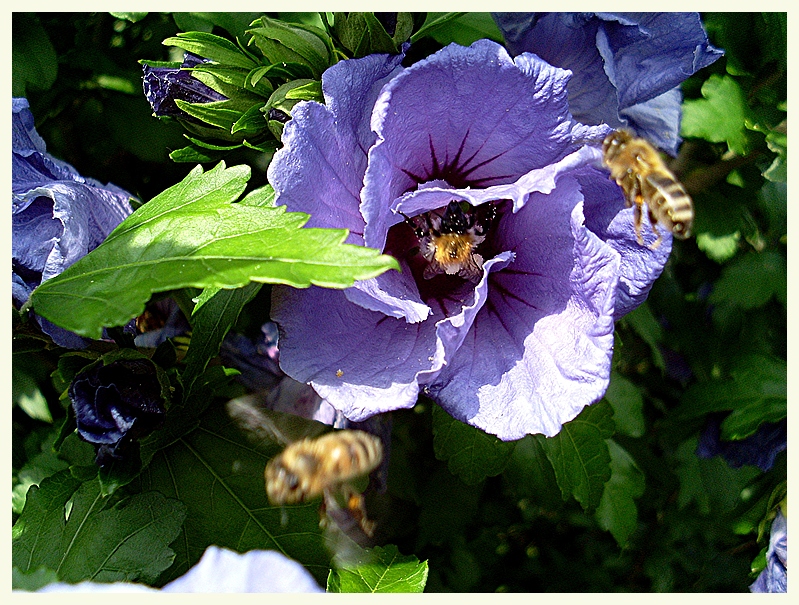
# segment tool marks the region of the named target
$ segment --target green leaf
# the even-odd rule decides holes
[[[712,260],[723,265],[737,253],[740,239],[740,232],[736,231],[733,233],[717,236],[709,232],[698,233],[696,237],[697,246]]]
[[[58,62],[55,50],[47,34],[36,16],[28,13],[14,12],[12,16],[12,55],[11,59],[12,79],[12,94],[16,97],[27,97],[27,86],[37,90],[47,90],[55,84],[58,68]]]
[[[440,407],[433,406],[433,417],[434,448],[436,459],[447,460],[450,471],[468,485],[475,485],[490,476],[495,476],[503,471],[517,442],[503,442],[496,437],[454,419]]]
[[[423,38],[430,35],[438,28],[442,27],[449,22],[467,14],[462,12],[451,12],[447,13],[428,13],[424,22],[421,28],[411,36],[410,41],[414,43]]]
[[[436,20],[439,16],[444,20],[436,22],[436,26],[431,28],[425,33],[443,45],[454,42],[462,46],[468,46],[480,39],[486,38],[502,44],[504,40],[498,27],[489,13],[472,12],[458,14],[453,18],[448,18],[448,13],[428,13],[428,19]],[[427,20],[424,27],[416,33],[412,39],[417,38],[427,25]]]
[[[369,550],[361,561],[350,563],[346,563],[341,567],[331,571],[327,581],[327,591],[331,593],[422,593],[426,584],[428,572],[427,561],[421,562],[414,556],[405,556],[400,554],[396,546],[390,544],[383,547],[376,547]]]
[[[614,429],[611,406],[606,402],[601,401],[585,408],[579,416],[570,422],[564,424],[559,434],[551,438],[537,437],[553,467],[564,500],[572,496],[581,504],[586,511],[591,512],[598,506],[606,483],[611,475],[611,458],[606,440],[613,435]]]
[[[141,314],[147,301],[153,293],[192,287],[241,288],[251,281],[306,287],[312,285],[337,288],[348,288],[358,279],[368,279],[398,265],[394,258],[365,247],[343,244],[347,231],[335,229],[301,229],[308,218],[306,214],[285,212],[285,208],[255,207],[232,203],[242,193],[250,174],[247,166],[228,168],[221,163],[206,173],[198,166],[181,182],[155,197],[122,222],[99,247],[35,290],[28,303],[36,312],[62,327],[90,338],[100,338],[103,326],[118,326]]]
[[[207,163],[220,161],[228,150],[222,149],[212,149],[206,144],[200,145],[192,145],[170,152],[169,156],[174,162],[181,163]],[[230,147],[231,150],[242,147],[238,144]]]
[[[563,507],[563,502],[553,469],[539,441],[532,434],[517,442],[503,475],[509,488],[518,498],[530,500],[549,510],[553,511]]]
[[[139,580],[152,583],[172,562],[174,553],[166,546],[176,537],[184,516],[183,504],[153,492],[131,496],[108,508],[100,495],[100,486],[97,479],[82,483],[65,470],[42,481],[41,487],[31,486],[24,511],[12,529],[12,562],[24,574],[42,567],[55,570],[59,580],[72,583],[88,580],[100,582],[130,581]]]
[[[768,169],[762,175],[767,179],[774,182],[787,182],[787,133],[772,131],[766,135],[766,142],[769,149],[777,155]]]
[[[681,135],[685,137],[698,137],[714,143],[726,142],[731,151],[739,155],[746,155],[749,149],[749,140],[746,129],[746,121],[750,118],[748,106],[745,96],[735,78],[728,75],[712,74],[702,86],[701,91],[704,99],[684,100],[682,109]]]
[[[52,424],[53,420],[46,400],[42,394],[36,380],[17,363],[12,363],[12,379],[13,401],[18,406],[31,418]]]
[[[779,421],[787,416],[787,365],[783,360],[758,354],[750,354],[741,357],[731,371],[729,379],[694,384],[683,394],[680,407],[673,412],[672,419],[676,422],[699,417],[709,413],[732,410],[732,412],[722,423],[721,439],[743,439],[753,434],[761,423]]]
[[[28,573],[22,573],[15,565],[12,569],[12,590],[35,591],[47,585],[58,581],[58,577],[54,570],[42,567]]]
[[[660,344],[663,339],[663,331],[661,326],[652,313],[647,302],[646,301],[624,317],[624,321],[630,324],[631,328],[649,345],[651,352],[654,365],[661,370],[665,370],[665,362],[660,348]]]
[[[725,267],[709,298],[710,303],[732,303],[744,309],[762,308],[773,296],[784,305],[787,297],[787,267],[785,258],[775,250],[767,250],[761,253],[752,251],[735,260]]]
[[[110,14],[116,18],[126,20],[135,23],[141,20],[147,16],[148,12],[111,12]]]
[[[617,432],[632,437],[640,437],[644,435],[645,424],[643,413],[643,395],[637,386],[613,370],[611,374],[611,380],[604,397],[610,404],[613,409],[613,418]]]
[[[354,12],[346,13],[340,12],[334,14],[334,31],[344,47],[353,53],[353,57],[357,58],[376,53],[397,54],[400,44],[409,38],[413,27],[413,18],[411,14],[402,12],[396,13],[397,18],[394,35],[389,35],[382,24],[372,12]]]
[[[234,44],[226,39],[209,33],[193,31],[179,33],[177,37],[169,37],[161,43],[166,46],[176,46],[199,56],[227,66],[243,68],[249,70],[259,65]]]
[[[599,524],[603,529],[610,531],[620,548],[626,547],[630,536],[635,530],[637,526],[637,507],[634,501],[644,495],[645,481],[644,475],[628,452],[610,438],[607,442],[611,458],[611,477],[605,485],[601,500],[596,512],[596,517]]]
[[[192,315],[192,336],[184,361],[186,366],[181,376],[184,390],[184,401],[192,399],[195,394],[194,384],[199,376],[205,369],[209,361],[218,354],[224,337],[235,323],[242,309],[258,292],[263,284],[251,283],[243,288],[231,290],[209,289],[204,290]]]
[[[22,467],[14,478],[14,486],[12,492],[12,511],[18,515],[22,512],[25,505],[27,492],[32,485],[40,485],[44,479],[68,467],[67,463],[60,459],[52,447],[59,433],[58,429],[53,429],[41,443],[36,454],[31,457]]]
[[[333,60],[331,42],[328,35],[322,30],[316,27],[302,24],[291,24],[264,16],[252,24],[258,26],[248,30],[252,40],[271,64],[286,63],[297,63],[305,65],[311,68],[315,78],[320,78],[322,73],[332,64]]]
[[[160,581],[165,582],[184,574],[199,558],[207,546],[213,544],[240,552],[256,549],[272,549],[300,562],[322,583],[328,575],[330,557],[324,548],[324,539],[319,524],[318,502],[292,506],[279,507],[270,505],[265,492],[264,467],[277,448],[273,443],[253,444],[251,440],[225,412],[224,406],[211,406],[203,416],[199,427],[155,454],[145,472],[141,474],[142,490],[154,490],[186,503],[187,516],[179,538],[172,546],[176,552],[175,564]]]

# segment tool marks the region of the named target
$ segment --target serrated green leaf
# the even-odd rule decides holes
[[[701,91],[704,99],[691,99],[683,101],[680,134],[685,137],[696,137],[715,143],[726,142],[731,151],[739,155],[746,155],[749,149],[749,141],[745,124],[750,115],[744,93],[733,76],[712,74],[703,85]]]
[[[742,439],[754,433],[762,422],[776,422],[787,416],[787,366],[784,360],[757,354],[750,354],[742,357],[736,364],[729,379],[694,384],[683,394],[680,407],[673,412],[673,420],[677,422],[687,419],[699,417],[712,412],[733,411],[722,423],[721,439]]]
[[[60,459],[53,447],[55,441],[60,431],[54,428],[40,445],[38,453],[32,456],[22,467],[14,478],[14,486],[12,492],[12,511],[20,515],[24,508],[28,491],[32,485],[40,485],[43,480],[68,467],[67,463]]]
[[[176,46],[199,56],[228,66],[239,67],[249,70],[259,65],[233,43],[226,39],[209,33],[193,31],[179,33],[177,37],[169,37],[161,43],[166,46]]]
[[[740,239],[740,231],[734,233],[716,236],[709,232],[699,233],[696,237],[697,246],[712,260],[723,265],[737,253]]]
[[[475,485],[490,476],[494,476],[502,472],[517,442],[503,442],[496,437],[454,419],[442,409],[435,405],[433,414],[434,451],[437,459],[448,461],[449,470],[468,485]]]
[[[218,354],[224,337],[235,323],[242,309],[258,292],[263,284],[251,283],[242,288],[232,290],[208,289],[204,290],[192,315],[192,334],[190,344],[184,360],[185,368],[181,376],[184,392],[184,402],[193,399],[195,395],[194,385],[196,380],[205,369],[209,361]]]
[[[644,433],[645,424],[643,414],[643,396],[639,388],[614,370],[611,374],[611,380],[604,397],[610,404],[613,409],[613,418],[617,432],[633,437],[641,437]]]
[[[582,505],[585,510],[591,512],[598,506],[606,483],[611,475],[610,463],[611,459],[606,440],[613,435],[614,427],[610,405],[603,400],[585,408],[579,416],[570,422],[564,424],[559,434],[553,437],[547,438],[536,436],[553,467],[564,500],[572,496]]]
[[[327,591],[333,593],[422,593],[426,584],[428,572],[427,561],[421,562],[414,556],[405,556],[400,554],[396,546],[390,544],[383,547],[376,547],[368,551],[362,560],[344,565],[331,571],[327,581]]]
[[[611,476],[605,486],[596,514],[597,521],[602,528],[611,532],[620,548],[624,548],[637,526],[637,507],[634,501],[644,495],[645,481],[644,475],[628,452],[610,438],[607,442],[611,458]]]
[[[83,483],[74,495],[69,516],[61,542],[62,557],[56,570],[61,580],[72,583],[90,579],[99,582],[135,581],[154,582],[162,572],[172,564],[175,554],[168,546],[178,534],[185,515],[185,507],[181,502],[166,498],[158,492],[147,492],[126,498],[112,507],[101,510],[99,482]]]
[[[724,268],[722,275],[716,282],[714,289],[709,298],[710,302],[715,304],[727,302],[737,305],[744,309],[752,309],[763,306],[774,296],[782,303],[787,299],[787,267],[785,258],[779,252],[768,250],[761,253],[753,251],[736,259]]]
[[[25,509],[12,530],[12,562],[23,574],[44,567],[55,571],[59,580],[72,583],[88,580],[104,582],[143,580],[151,582],[170,565],[174,554],[167,546],[177,534],[184,515],[182,504],[154,492],[128,497],[108,509],[100,495],[100,487],[97,479],[83,483],[64,470],[42,481],[41,486],[30,488]]]
[[[252,281],[306,287],[312,285],[337,288],[350,287],[357,279],[368,279],[398,265],[395,259],[368,248],[345,244],[346,230],[330,229],[301,229],[308,217],[300,213],[286,213],[285,208],[255,207],[232,203],[243,191],[249,175],[247,166],[228,168],[221,163],[206,173],[198,166],[180,183],[168,189],[140,208],[119,225],[99,247],[35,290],[28,303],[37,313],[60,326],[90,338],[99,338],[103,327],[121,325],[140,314],[153,293],[190,287],[240,288]]]
[[[272,506],[267,500],[264,482],[264,467],[277,448],[273,443],[254,444],[227,415],[223,406],[211,406],[202,418],[199,427],[155,454],[141,478],[143,489],[155,490],[184,502],[187,507],[187,516],[180,537],[172,546],[176,552],[175,564],[160,581],[165,582],[184,574],[199,558],[207,546],[213,544],[240,552],[256,549],[272,549],[302,563],[322,583],[328,575],[330,557],[324,546],[324,537],[319,525],[319,502],[284,507]]]

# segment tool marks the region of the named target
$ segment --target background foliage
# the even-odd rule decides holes
[[[203,313],[195,313],[188,357],[180,338],[151,354],[183,395],[192,394],[193,406],[175,405],[164,429],[141,444],[145,471],[129,476],[103,475],[93,465],[93,449],[72,433],[65,390],[75,373],[106,351],[67,352],[27,333],[15,319],[13,374],[13,557],[15,586],[31,589],[54,580],[138,580],[160,586],[185,572],[211,543],[235,549],[273,548],[303,562],[327,590],[534,591],[745,591],[761,566],[774,506],[785,497],[787,470],[785,451],[767,473],[750,464],[734,469],[722,457],[698,458],[698,438],[710,419],[721,420],[721,438],[738,441],[787,416],[787,16],[783,13],[711,13],[702,15],[712,43],[726,51],[725,57],[685,82],[681,153],[672,164],[696,202],[695,238],[678,243],[646,303],[617,324],[612,382],[606,396],[549,440],[537,435],[507,444],[456,421],[423,397],[413,410],[393,413],[393,434],[387,492],[367,494],[367,510],[378,521],[376,558],[367,565],[331,569],[314,503],[291,508],[289,524],[281,523],[281,511],[267,506],[263,485],[263,464],[280,449],[274,444],[252,445],[225,414],[221,402],[243,392],[215,357],[228,329],[255,338],[268,317],[269,285],[280,279],[242,274],[236,283],[261,281],[241,290],[205,291]],[[190,30],[245,41],[245,30],[260,14],[228,13],[13,14],[13,95],[26,96],[49,153],[72,164],[81,174],[120,186],[148,201],[185,178],[205,153],[204,180],[222,156],[227,166],[249,165],[249,178],[228,168],[231,181],[240,178],[238,193],[212,201],[219,206],[266,185],[266,169],[280,132],[265,132],[275,145],[215,145],[212,136],[186,138],[180,122],[155,119],[141,88],[141,60],[181,61],[182,48],[161,45]],[[431,14],[400,17],[394,38],[371,15],[336,19],[322,47],[311,44],[305,71],[282,75],[286,82],[317,80],[326,62],[389,49],[411,37],[406,66],[449,43],[502,37],[488,14]],[[201,280],[177,283],[165,277],[158,288],[136,292],[136,307],[156,291],[169,293],[189,312],[198,288],[226,285]],[[333,16],[280,13],[267,18],[324,30]],[[270,81],[269,103],[283,108],[292,95],[270,96],[282,85]],[[263,54],[284,52],[264,40],[256,44]],[[257,206],[269,196],[268,188],[248,199]],[[132,534],[145,523],[152,531]]]

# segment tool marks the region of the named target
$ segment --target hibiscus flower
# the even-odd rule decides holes
[[[290,377],[308,384],[353,422],[382,412],[412,407],[423,392],[456,418],[510,441],[535,432],[551,436],[585,407],[603,396],[610,378],[614,321],[641,303],[666,262],[672,243],[668,233],[656,251],[637,244],[631,211],[601,165],[600,141],[611,130],[606,126],[586,126],[571,118],[567,90],[570,73],[526,52],[512,59],[501,45],[483,39],[466,48],[453,44],[406,69],[400,66],[401,55],[375,55],[341,62],[327,70],[321,79],[326,103],[307,102],[296,105],[268,173],[279,203],[311,215],[308,226],[349,228],[349,242],[382,249],[398,258],[403,271],[390,272],[345,290],[273,288],[272,317],[280,329],[280,366]],[[446,260],[448,241],[460,243],[457,268]],[[430,245],[442,247],[441,262],[431,260]],[[645,245],[656,239],[649,229],[645,234]]]

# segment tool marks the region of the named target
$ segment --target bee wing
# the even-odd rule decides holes
[[[306,437],[315,437],[329,429],[324,424],[289,414],[268,409],[268,395],[264,393],[255,393],[229,400],[226,405],[227,413],[236,423],[254,442],[261,443],[265,441],[276,442],[284,446]]]

